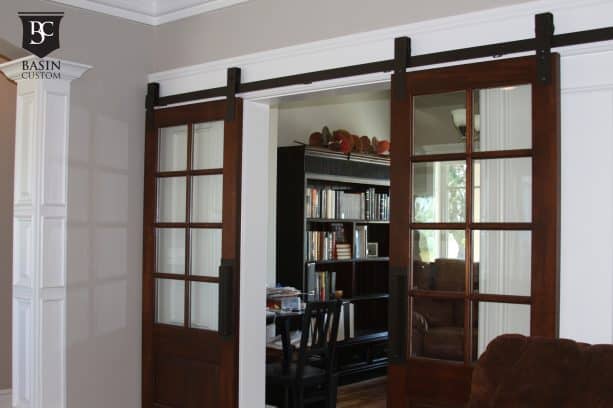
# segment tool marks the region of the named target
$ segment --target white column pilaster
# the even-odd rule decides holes
[[[90,66],[65,61],[28,57],[0,65],[0,69],[9,78],[17,82],[17,106],[15,148],[13,262],[13,405],[18,408],[66,408],[66,241],[68,146],[71,80],[79,78]],[[38,79],[27,67],[33,62],[48,61],[60,62],[52,67],[52,79]]]

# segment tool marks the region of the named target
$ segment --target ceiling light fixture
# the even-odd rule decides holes
[[[463,108],[451,110],[451,114],[452,120],[454,127],[461,133],[460,139],[465,141],[466,137],[466,110],[467,109]],[[473,123],[474,132],[473,139],[478,141],[478,134],[480,131],[480,115],[475,113]]]

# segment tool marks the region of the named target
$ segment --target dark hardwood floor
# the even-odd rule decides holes
[[[339,387],[337,398],[337,408],[386,408],[386,377],[381,377],[370,380],[343,386]],[[267,408],[276,408],[271,406],[267,406]]]
[[[386,378],[384,377],[374,379],[339,387],[337,402],[337,408],[386,408]]]

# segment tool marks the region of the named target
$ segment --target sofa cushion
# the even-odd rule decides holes
[[[584,349],[585,358],[582,375],[575,379],[582,384],[577,384],[576,389],[571,398],[566,406],[570,407],[573,406],[601,408],[609,407],[613,406],[613,345],[595,345]]]
[[[518,359],[510,364],[514,366],[501,381],[494,396],[492,405],[499,408],[527,406],[561,408],[568,401],[577,380],[577,374],[581,371],[582,355],[581,348],[576,342],[569,340],[541,339],[531,339],[527,343]]]
[[[609,345],[591,346],[570,340],[533,337],[529,338],[519,335],[503,335],[492,341],[474,369],[469,408],[542,407],[546,408],[595,407],[613,407],[613,346]]]
[[[504,335],[497,338],[489,344],[486,350],[480,357],[477,366],[473,369],[471,388],[470,408],[482,408],[491,407],[490,402],[493,398],[498,386],[513,367],[513,362],[518,360],[527,342],[527,337],[519,335]]]

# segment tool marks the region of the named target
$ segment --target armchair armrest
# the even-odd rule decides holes
[[[413,323],[412,321],[413,330],[412,351],[413,355],[423,355],[423,349],[424,337],[429,329],[429,324],[425,316],[418,312],[413,312]]]

